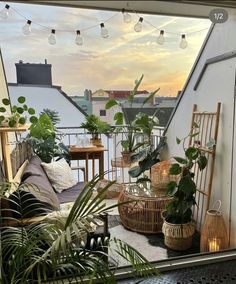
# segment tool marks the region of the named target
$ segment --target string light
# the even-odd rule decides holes
[[[24,35],[29,35],[31,32],[31,23],[33,23],[29,20],[27,20],[27,23],[22,27],[22,31]]]
[[[23,14],[13,7],[7,4],[6,4],[4,8],[0,12],[0,17],[6,20],[9,15],[9,9],[10,9],[28,22],[22,28],[22,32],[26,35],[30,34],[31,30],[31,24],[37,25],[44,29],[51,30],[51,34],[49,35],[48,40],[49,44],[54,45],[56,44],[56,39],[55,30],[50,27],[37,22],[32,21],[27,19]],[[157,43],[161,45],[165,43],[164,32],[173,35],[180,36],[180,34],[175,32],[161,30],[146,19],[145,18],[145,23],[149,24],[152,27],[156,30],[161,31],[157,39]],[[105,27],[104,23],[108,22],[121,12],[117,12],[105,20],[100,24],[101,30],[101,37],[105,38],[109,37],[108,31]],[[132,11],[137,15],[139,19],[137,23],[135,24],[134,29],[137,33],[142,31],[142,25],[144,18],[139,16],[137,12]],[[83,39],[81,35],[81,30],[77,30],[76,33],[75,43],[78,45],[83,45]],[[123,19],[124,22],[127,23],[131,22],[131,15],[124,9],[122,9]],[[188,46],[188,42],[186,40],[186,34],[182,34],[181,37],[180,48],[184,49]],[[83,29],[82,32],[95,28],[99,25],[93,25]],[[187,33],[191,35],[209,29],[207,28]],[[57,29],[57,31],[66,32],[74,32],[73,30]],[[131,10],[130,8],[127,9]],[[127,5],[128,8],[128,2]]]
[[[143,19],[141,16],[136,24],[135,23],[134,30],[137,32],[141,32],[142,30],[142,25]]]
[[[56,34],[55,36],[56,30],[54,29],[52,29],[50,34],[48,38],[48,43],[51,45],[55,45],[56,43]]]
[[[9,15],[9,11],[10,7],[7,3],[4,8],[0,11],[0,17],[3,19],[7,19]]]
[[[181,37],[180,48],[185,49],[188,45],[185,34],[182,34]]]
[[[108,30],[106,29],[104,23],[102,23],[100,24],[101,30],[101,37],[106,38],[110,37],[109,36]]]
[[[163,45],[165,41],[164,34],[164,30],[161,30],[159,35],[157,39],[157,43],[160,45]]]
[[[83,45],[83,39],[81,35],[80,30],[77,30],[76,33],[75,43],[80,46]]]
[[[122,9],[123,18],[123,22],[126,23],[130,23],[132,19],[131,15],[124,9]]]

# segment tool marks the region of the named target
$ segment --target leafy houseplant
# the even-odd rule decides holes
[[[10,104],[10,100],[6,98],[2,99],[2,104],[5,105],[0,107],[0,114],[1,112],[0,119],[0,124],[1,126],[10,127],[16,127],[20,125],[24,125],[27,121],[27,116],[30,116],[29,119],[30,122],[33,123],[37,122],[37,117],[33,115],[35,114],[35,110],[32,108],[27,106],[25,102],[26,101],[25,97],[21,96],[17,98],[18,104],[16,105],[11,106]],[[11,110],[9,111],[7,110],[7,106]]]
[[[63,157],[69,162],[69,152],[67,147],[62,143],[61,143],[56,131],[55,125],[53,123],[51,118],[45,113],[41,113],[36,123],[32,123],[29,129],[29,136],[27,140],[32,147],[34,152],[40,157],[43,162],[50,163],[52,159],[56,157],[59,159]]]
[[[152,150],[151,135],[154,127],[158,125],[158,120],[154,114],[151,118],[146,113],[142,112],[142,109],[147,102],[156,95],[159,90],[159,88],[153,92],[151,92],[149,96],[145,98],[142,104],[138,113],[133,120],[129,120],[126,111],[126,109],[122,107],[128,104],[132,108],[139,87],[142,81],[144,76],[142,75],[135,85],[133,90],[130,93],[125,102],[120,102],[114,99],[109,100],[106,105],[106,109],[109,109],[115,106],[119,105],[123,108],[123,112],[116,112],[114,116],[115,124],[120,126],[117,131],[123,130],[126,137],[121,142],[123,149],[122,155],[124,160],[124,154],[130,156],[128,162],[133,161],[139,160],[143,158]],[[142,142],[137,142],[139,137],[142,137]],[[126,120],[127,126],[122,126]]]
[[[112,129],[111,125],[104,121],[103,121],[97,116],[93,114],[92,114],[85,117],[86,121],[81,124],[80,128],[83,128],[87,130],[92,136],[92,143],[97,146],[101,146],[101,140],[100,135],[103,133],[108,133],[112,131]]]
[[[116,206],[106,207],[105,200],[106,192],[113,183],[111,182],[99,192],[95,198],[93,195],[94,189],[99,180],[97,175],[92,181],[85,185],[81,193],[76,200],[67,217],[62,218],[60,215],[54,216],[55,223],[50,219],[44,219],[43,221],[29,225],[23,225],[23,220],[9,217],[3,221],[15,221],[21,225],[14,227],[10,225],[6,227],[2,226],[1,231],[1,246],[2,260],[1,275],[3,278],[1,283],[43,283],[47,282],[58,283],[98,283],[116,283],[115,274],[117,267],[112,268],[104,257],[108,256],[106,248],[109,247],[132,265],[132,271],[135,276],[146,277],[153,275],[157,275],[157,270],[136,250],[126,243],[116,238],[105,240],[93,239],[87,245],[85,236],[92,230],[92,224],[96,224],[96,220],[97,216]],[[15,199],[18,204],[19,214],[23,213],[21,199]],[[6,185],[1,184],[0,189],[7,189]],[[96,249],[97,245],[105,249],[102,251]],[[0,192],[0,197],[5,199],[4,192]],[[113,264],[117,263],[114,258]],[[5,210],[1,208],[1,213]]]
[[[192,222],[192,208],[195,204],[196,185],[194,181],[194,172],[193,174],[192,169],[196,164],[201,172],[207,166],[207,159],[200,149],[197,145],[186,147],[185,148],[184,143],[189,136],[196,136],[199,132],[193,132],[183,139],[176,138],[177,143],[179,144],[183,141],[184,158],[180,157],[174,157],[177,163],[174,163],[168,172],[172,175],[178,175],[178,181],[172,181],[168,184],[168,188],[167,190],[168,194],[173,196],[173,198],[167,206],[164,215],[165,221],[163,225],[163,232],[165,236],[165,244],[172,249],[181,250],[187,249],[191,246],[192,240],[192,236],[195,230],[195,226]],[[194,125],[194,129],[198,129],[198,125]],[[173,238],[175,234],[177,238]]]

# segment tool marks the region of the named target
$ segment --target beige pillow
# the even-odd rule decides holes
[[[41,163],[41,164],[46,172],[49,179],[56,192],[60,193],[64,190],[69,188],[75,185],[77,182],[74,177],[71,169],[65,159],[62,159],[58,161],[54,161],[50,163]]]

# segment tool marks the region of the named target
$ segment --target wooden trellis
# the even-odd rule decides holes
[[[196,205],[193,210],[193,217],[196,222],[198,231],[201,231],[202,222],[206,212],[209,208],[210,201],[212,189],[212,185],[214,170],[215,158],[217,141],[219,122],[221,103],[218,103],[216,112],[197,112],[197,105],[193,105],[193,110],[191,126],[191,134],[198,133],[196,136],[190,137],[189,146],[197,145],[205,155],[207,157],[208,161],[206,168],[201,172],[197,165],[194,166],[193,171],[195,175],[194,178],[197,188],[196,197]],[[207,148],[209,141],[214,142],[211,148]],[[198,124],[198,128],[194,128],[194,124]]]

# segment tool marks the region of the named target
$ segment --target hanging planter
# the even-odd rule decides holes
[[[205,221],[202,229],[200,247],[201,252],[215,252],[219,251],[228,247],[228,238],[227,229],[223,218],[222,213],[220,210],[221,206],[221,201],[217,200],[214,204],[212,209],[208,210],[206,213]],[[217,205],[218,203],[218,208],[216,207]]]

